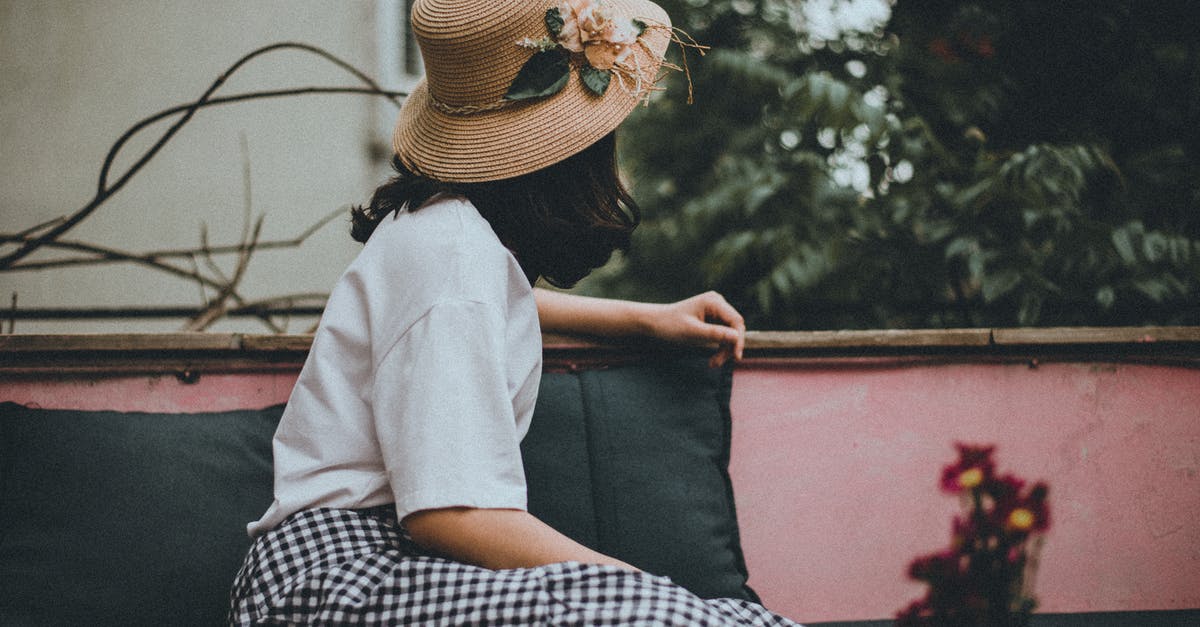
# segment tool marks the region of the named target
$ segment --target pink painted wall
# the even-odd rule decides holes
[[[0,402],[7,401],[48,409],[61,409],[191,413],[265,407],[286,402],[298,375],[298,371],[244,374],[202,374],[195,383],[185,384],[172,375],[97,377],[82,376],[46,377],[7,377],[0,374]]]
[[[1043,612],[1200,608],[1200,370],[1181,367],[1050,362],[1035,369],[1019,364],[934,365],[893,360],[837,362],[747,363],[734,376],[732,473],[751,582],[771,608],[803,621],[885,618],[923,592],[904,578],[907,564],[914,556],[946,547],[956,501],[937,492],[938,472],[954,458],[953,441],[996,443],[999,468],[1050,483],[1053,527],[1047,538],[1037,589]],[[172,376],[40,379],[0,378],[0,399],[45,407],[159,412],[210,411],[266,406],[286,401],[296,373],[204,375],[195,384],[182,384]]]
[[[957,500],[938,492],[939,469],[956,458],[953,442],[996,443],[998,466],[1027,479],[1049,481],[1053,529],[1047,534],[1037,586],[1042,612],[1177,609],[1200,606],[1200,370],[1162,366],[1058,363],[1033,368],[1019,364],[965,364],[934,366],[842,366],[834,368],[745,368],[737,373],[733,394],[733,446],[731,467],[751,581],[769,607],[807,621],[888,617],[924,592],[922,586],[905,580],[906,565],[915,556],[947,547]]]

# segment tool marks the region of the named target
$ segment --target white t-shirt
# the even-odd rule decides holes
[[[525,481],[519,447],[532,414],[541,372],[541,335],[532,290],[518,263],[468,200],[440,195],[418,211],[385,218],[333,289],[306,361],[273,439],[275,500],[261,519],[248,525],[250,535],[262,534],[296,511],[320,507],[363,508],[394,502],[400,519],[417,510],[455,506],[526,509]]]

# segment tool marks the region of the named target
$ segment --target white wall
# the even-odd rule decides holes
[[[231,62],[260,45],[287,40],[316,44],[373,74],[378,74],[376,0],[74,0],[0,0],[0,232],[13,232],[74,211],[91,198],[102,161],[111,143],[132,123],[158,110],[195,99]],[[241,231],[243,202],[241,134],[245,136],[251,170],[253,212],[267,215],[262,240],[290,238],[334,208],[363,201],[388,172],[380,160],[371,156],[371,143],[391,144],[385,132],[396,109],[381,97],[327,95],[252,102],[201,110],[151,163],[101,209],[63,237],[136,251],[197,245],[202,221],[208,224],[212,244],[235,243]],[[138,267],[109,265],[88,269],[0,273],[0,311],[16,291],[21,308],[141,305],[200,305],[199,288],[193,283]],[[250,299],[309,291],[326,292],[359,247],[347,235],[347,219],[339,218],[298,250],[257,252],[241,290]],[[315,56],[287,51],[259,58],[233,77],[219,93],[318,85],[355,85],[355,79]],[[182,320],[115,322],[17,322],[17,332],[159,331],[178,329]],[[114,172],[120,174],[167,126],[160,123],[141,141],[132,141]],[[220,322],[213,330],[264,331],[254,320]],[[50,259],[63,253],[41,250],[27,260]],[[302,332],[312,321],[292,321],[289,330]],[[230,269],[232,257],[220,262]]]

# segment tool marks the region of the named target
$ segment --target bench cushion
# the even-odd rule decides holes
[[[0,573],[6,591],[0,597],[0,625],[223,624],[227,608],[229,587],[249,545],[244,526],[271,503],[271,439],[282,408],[202,414],[157,414],[38,410],[7,403],[0,405]]]
[[[703,598],[729,597],[758,600],[748,587],[729,475],[730,426],[729,401],[731,370],[708,369],[706,358],[679,358],[601,370],[545,374],[531,428],[522,445],[529,488],[529,509],[535,515],[583,544],[656,574],[666,575]]]
[[[283,407],[213,413],[162,414],[36,409],[0,402],[0,577],[6,591],[0,597],[0,624],[148,624],[209,625],[224,622],[229,586],[249,545],[244,525],[260,515],[271,502],[270,441]],[[528,474],[530,511],[580,542],[672,579],[703,596],[754,597],[747,587],[727,470],[729,445],[729,372],[705,368],[704,360],[686,358],[597,371],[545,374],[531,431],[522,446]]]

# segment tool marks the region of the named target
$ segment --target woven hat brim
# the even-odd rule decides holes
[[[480,182],[515,177],[547,167],[581,151],[614,130],[645,97],[646,84],[641,93],[634,93],[632,85],[622,86],[615,76],[604,96],[597,96],[586,89],[576,71],[572,70],[568,84],[558,94],[537,100],[512,103],[500,109],[463,115],[445,113],[432,105],[428,88],[424,79],[415,87],[404,103],[393,136],[393,149],[407,167],[426,176],[449,182]],[[649,53],[639,52],[646,67],[645,76],[656,77],[661,61],[670,42],[670,34],[665,28],[651,28],[641,38]],[[656,5],[638,0],[615,0],[611,3],[623,14],[635,16],[657,24],[669,24],[667,15]]]

